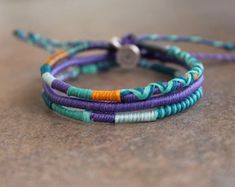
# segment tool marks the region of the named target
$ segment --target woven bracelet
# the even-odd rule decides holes
[[[16,30],[15,35],[20,39],[45,49],[52,54],[41,67],[41,75],[43,83],[43,89],[42,96],[46,104],[49,108],[57,113],[70,118],[86,122],[98,122],[121,123],[137,122],[154,121],[177,113],[183,111],[192,106],[202,97],[203,93],[202,85],[204,68],[200,60],[205,59],[213,60],[234,61],[235,55],[213,54],[191,54],[173,46],[162,47],[150,44],[149,41],[191,42],[192,43],[202,44],[231,51],[235,49],[234,43],[209,40],[201,37],[184,37],[172,35],[168,36],[152,35],[146,35],[136,36],[129,34],[120,39],[114,38],[111,42],[82,40],[70,42],[62,42],[42,37],[38,34],[26,33]],[[76,78],[82,73],[86,74],[99,72],[118,66],[130,69],[136,66],[147,69],[163,73],[173,77],[169,82],[153,82],[144,87],[122,89],[120,90],[95,90],[73,86],[65,82],[67,79]],[[99,49],[105,51],[101,54],[80,57],[76,55],[94,49]],[[180,70],[168,65],[170,62],[187,70],[185,74]],[[55,52],[56,48],[63,49],[59,52]]]

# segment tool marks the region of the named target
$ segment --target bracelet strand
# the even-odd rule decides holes
[[[43,88],[42,97],[46,105],[52,110],[61,115],[77,120],[87,122],[129,123],[134,122],[142,122],[153,121],[164,118],[183,111],[193,106],[203,95],[203,90],[202,86],[204,79],[204,67],[200,60],[235,61],[235,55],[231,54],[225,54],[189,53],[177,47],[171,46],[163,47],[150,45],[148,42],[156,42],[160,41],[169,42],[185,42],[205,45],[229,51],[233,51],[235,48],[234,42],[228,42],[216,41],[194,36],[158,35],[146,35],[136,36],[129,34],[119,39],[116,46],[113,42],[82,40],[78,40],[66,42],[61,42],[57,40],[46,38],[38,34],[30,33],[26,33],[18,30],[13,33],[21,40],[47,50],[51,55],[41,67],[41,75],[43,83]],[[123,65],[118,61],[117,56],[125,46],[128,50],[137,49],[140,54],[137,66],[143,68],[169,75],[174,78],[166,82],[153,82],[143,87],[133,88],[128,88],[117,90],[95,90],[74,86],[64,81],[76,78],[81,74],[85,74],[96,73]],[[81,57],[77,55],[93,49],[98,49],[105,52],[101,54]],[[168,66],[169,62],[186,69],[186,74],[178,69]],[[120,57],[125,58],[137,57],[128,55]],[[57,53],[56,49],[61,49]]]

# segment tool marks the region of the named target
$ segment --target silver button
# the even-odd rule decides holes
[[[116,60],[119,65],[124,68],[129,69],[136,67],[140,59],[140,51],[138,47],[134,45],[125,45],[120,47],[119,47],[117,52],[116,55]]]

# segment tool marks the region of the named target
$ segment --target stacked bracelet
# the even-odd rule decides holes
[[[234,50],[234,44],[229,42],[212,41],[198,37],[183,37],[171,36],[143,35],[135,38],[133,35],[128,35],[119,40],[117,39],[110,42],[95,42],[89,41],[61,42],[44,38],[39,35],[31,34],[26,34],[17,30],[16,36],[25,41],[30,42],[46,49],[51,52],[56,48],[61,48],[64,50],[52,54],[45,63],[41,67],[41,75],[43,82],[43,91],[42,96],[47,106],[52,110],[64,116],[77,120],[88,122],[98,122],[121,123],[153,121],[181,112],[194,105],[202,96],[203,92],[202,88],[204,67],[198,59],[204,58],[230,61],[234,60],[234,55],[229,55],[191,54],[182,50],[177,47],[160,47],[151,45],[146,41],[159,41],[190,42],[203,44],[228,50]],[[111,67],[122,66],[127,69],[136,66],[168,74],[174,78],[167,82],[153,82],[144,87],[132,88],[116,90],[95,90],[73,86],[65,82],[67,79],[76,77],[82,73],[92,73],[110,69]],[[91,49],[100,49],[106,52],[99,55],[80,57],[76,55]],[[167,65],[173,63],[186,69],[186,73]]]

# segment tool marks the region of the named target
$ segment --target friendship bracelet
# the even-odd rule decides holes
[[[185,110],[192,106],[202,97],[203,93],[202,85],[204,78],[203,76],[204,68],[199,59],[204,59],[230,61],[235,61],[235,55],[215,54],[191,54],[173,46],[162,47],[150,44],[149,41],[192,42],[190,43],[202,44],[231,51],[235,49],[234,43],[209,40],[199,37],[185,37],[172,35],[168,36],[156,35],[146,35],[136,36],[129,34],[120,39],[114,38],[111,42],[80,40],[72,42],[62,42],[42,37],[38,34],[26,33],[17,30],[14,33],[18,38],[26,42],[33,44],[53,53],[41,67],[41,75],[43,83],[43,89],[42,96],[46,104],[49,108],[57,113],[70,118],[86,122],[98,122],[121,123],[137,122],[154,121],[177,113]],[[154,82],[142,87],[117,90],[94,90],[71,85],[65,81],[72,78],[76,78],[82,73],[86,74],[104,71],[117,66],[130,69],[136,66],[158,72],[164,73],[174,78],[167,82]],[[93,49],[99,49],[105,51],[103,54],[80,57],[76,55]],[[186,69],[186,74],[179,70],[168,65],[168,63],[173,63]],[[60,52],[55,52],[56,47],[62,49]]]

